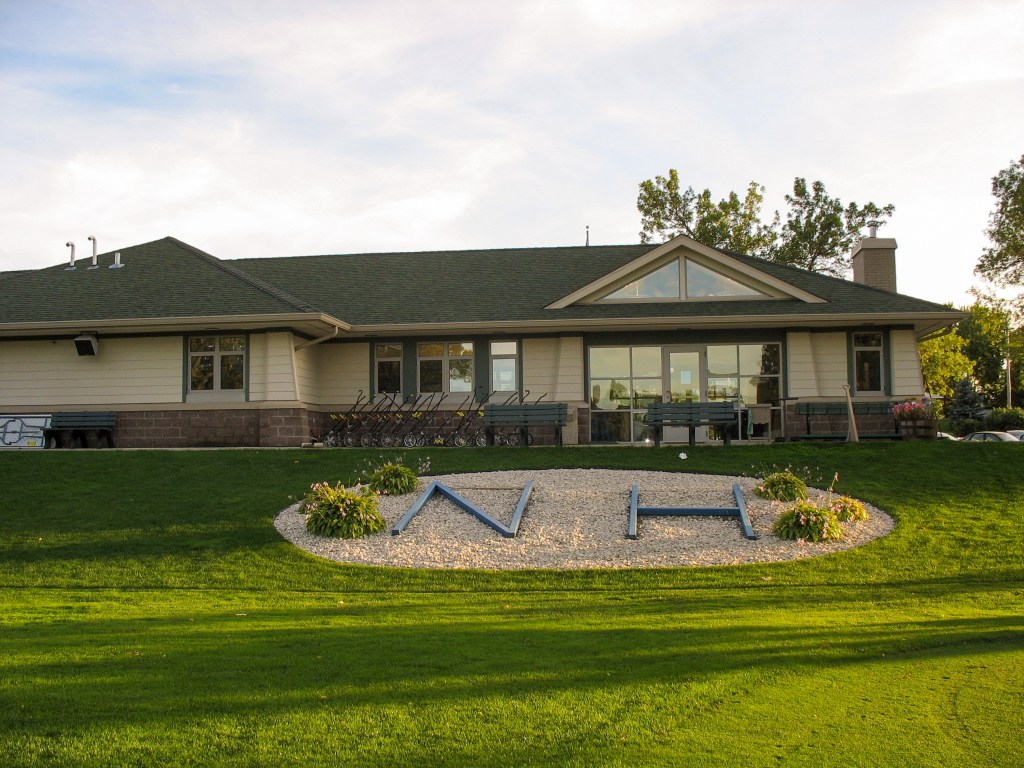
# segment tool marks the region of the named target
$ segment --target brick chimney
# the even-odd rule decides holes
[[[877,222],[868,222],[869,236],[862,239],[852,252],[853,281],[865,285],[893,292],[897,291],[896,282],[895,253],[897,244],[894,238],[877,238]]]

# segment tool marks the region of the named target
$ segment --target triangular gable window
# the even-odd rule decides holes
[[[713,270],[692,260],[686,259],[686,294],[688,298],[698,298],[728,296],[764,296],[763,292],[742,283]]]
[[[602,299],[619,300],[657,298],[669,298],[680,299],[680,280],[679,261],[675,260],[669,263],[607,295]]]
[[[699,299],[721,297],[761,297],[771,295],[691,259],[683,257],[669,262],[597,299],[600,301],[661,300]]]

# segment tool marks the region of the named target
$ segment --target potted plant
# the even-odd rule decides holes
[[[898,423],[900,433],[904,439],[933,439],[937,436],[938,424],[933,405],[930,399],[924,398],[893,404],[892,411],[894,416]]]

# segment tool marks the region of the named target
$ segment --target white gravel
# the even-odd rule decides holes
[[[782,561],[817,556],[860,546],[891,531],[895,524],[890,516],[867,504],[870,520],[844,524],[846,538],[836,543],[804,543],[780,540],[770,531],[783,506],[760,499],[753,492],[757,479],[667,472],[559,469],[457,474],[423,478],[418,493],[380,499],[380,510],[389,527],[383,532],[352,541],[309,534],[297,503],[278,513],[274,525],[285,539],[315,555],[338,562],[421,568],[487,569],[491,570],[625,568],[720,565]],[[506,538],[451,502],[435,495],[398,537],[389,532],[432,480],[445,484],[507,525],[526,482],[531,479],[535,486],[516,538]],[[735,506],[732,483],[740,483],[757,540],[745,539],[736,518],[640,516],[636,541],[625,538],[631,485],[639,484],[639,504],[651,506]],[[810,490],[812,501],[824,491]]]

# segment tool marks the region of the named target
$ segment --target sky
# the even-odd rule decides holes
[[[844,202],[894,204],[896,211],[879,235],[896,238],[898,290],[927,300],[967,305],[971,286],[986,287],[972,271],[985,246],[993,176],[1024,155],[1024,0],[966,3],[961,0],[653,2],[470,0],[271,1],[251,0],[0,0],[0,270],[32,269],[65,262],[73,240],[79,257],[90,255],[92,234],[103,253],[170,235],[221,258],[450,249],[582,245],[597,245],[639,243],[638,183],[676,168],[685,187],[709,188],[718,199],[755,181],[765,186],[765,214],[783,210],[795,176],[819,181]]]

